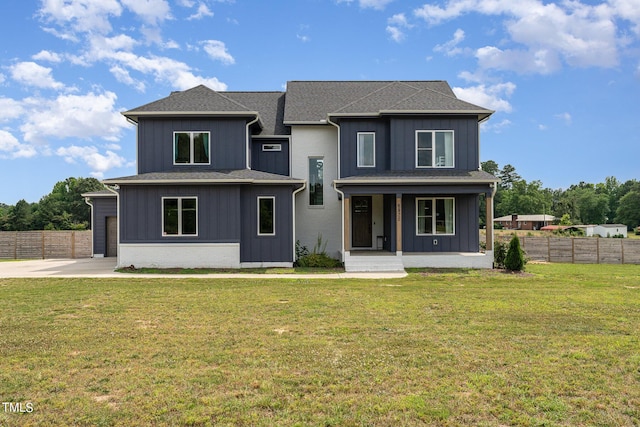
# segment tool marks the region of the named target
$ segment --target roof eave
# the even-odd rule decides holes
[[[500,181],[497,179],[460,179],[454,180],[442,178],[437,179],[411,178],[407,179],[399,178],[382,178],[378,179],[338,179],[333,181],[335,185],[364,184],[389,185],[406,184],[434,184],[455,185],[462,184],[466,185],[471,184],[492,184]]]
[[[262,126],[262,121],[259,112],[255,111],[142,111],[136,112],[134,109],[129,111],[121,112],[122,115],[131,120],[137,123],[139,117],[171,117],[180,116],[203,117],[209,117],[213,116],[218,117],[258,117]]]
[[[304,180],[293,179],[289,180],[255,179],[244,179],[240,178],[234,179],[184,179],[180,180],[172,179],[149,179],[145,180],[131,179],[111,179],[103,180],[102,183],[106,185],[125,185],[129,184],[138,185],[143,185],[190,184],[272,184],[305,184]]]

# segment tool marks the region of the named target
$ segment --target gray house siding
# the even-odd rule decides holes
[[[289,168],[290,164],[289,155],[289,139],[261,139],[252,140],[251,155],[251,169],[260,171],[289,176]],[[282,151],[263,151],[263,145],[272,145],[279,144]]]
[[[115,195],[112,197],[96,197],[92,199],[93,209],[92,208],[93,217],[92,221],[93,227],[93,253],[107,255],[107,217],[113,217],[117,216],[117,200]]]
[[[379,119],[377,120],[341,120],[340,125],[340,171],[341,177],[364,175],[389,170],[390,164],[389,121]],[[358,167],[357,156],[357,134],[360,132],[375,132],[375,167]]]
[[[140,118],[138,125],[138,174],[161,171],[192,170],[241,169],[246,168],[246,126],[247,120],[243,118],[181,118],[177,119],[155,118]],[[210,154],[211,165],[174,165],[173,136],[175,131],[210,131]]]
[[[216,243],[240,242],[240,223],[241,219],[240,200],[240,185],[211,185],[191,186],[163,185],[153,186],[123,185],[120,189],[120,204],[127,207],[121,214],[119,220],[121,243],[170,243],[174,242],[183,243]],[[197,196],[198,222],[198,236],[162,236],[162,197],[188,197]]]
[[[293,237],[292,196],[293,186],[266,186],[256,185],[243,187],[241,191],[242,230],[241,235],[241,247],[240,258],[241,262],[293,262]],[[275,196],[275,236],[258,236],[258,196]]]
[[[390,122],[390,134],[392,148],[390,158],[391,162],[390,170],[410,170],[416,168],[415,130],[454,130],[454,168],[462,170],[477,170],[479,166],[478,131],[477,117],[458,116],[450,117],[424,118],[392,118]]]
[[[478,214],[479,204],[477,195],[455,195],[455,235],[451,236],[440,235],[416,236],[416,204],[415,199],[420,195],[404,195],[402,203],[402,214],[403,232],[402,236],[403,252],[479,252],[479,223]],[[438,245],[434,244],[436,240]]]

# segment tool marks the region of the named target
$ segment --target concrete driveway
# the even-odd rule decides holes
[[[362,273],[352,272],[321,274],[263,274],[235,272],[231,273],[201,274],[143,274],[121,273],[115,272],[116,258],[90,258],[86,259],[56,259],[13,261],[0,261],[0,278],[36,278],[49,277],[72,278],[129,278],[133,279],[142,278],[198,278],[202,279],[221,278],[244,278],[265,279],[269,278],[286,279],[332,279],[347,278],[386,279],[401,278],[406,276],[406,272],[388,272]]]

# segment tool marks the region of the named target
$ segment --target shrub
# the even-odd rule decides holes
[[[322,235],[318,233],[317,241],[311,254],[305,245],[301,245],[299,241],[296,242],[296,266],[300,267],[319,268],[334,268],[341,267],[342,263],[338,260],[331,257],[326,254],[326,248],[327,242],[323,242]]]
[[[500,241],[496,241],[494,247],[494,268],[498,268],[502,269],[505,268],[505,260],[507,252],[507,246],[504,242]]]
[[[512,271],[523,271],[526,263],[526,260],[524,252],[521,248],[519,239],[517,235],[514,235],[509,244],[509,247],[507,251],[504,264],[506,269]]]

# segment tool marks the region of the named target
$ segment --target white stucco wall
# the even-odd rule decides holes
[[[332,186],[333,181],[337,179],[338,157],[338,136],[337,129],[330,125],[319,125],[315,126],[292,126],[291,135],[291,177],[309,180],[309,157],[323,157],[324,161],[323,172],[324,198],[324,207],[309,206],[309,192],[308,187],[296,195],[296,215],[295,238],[311,251],[316,243],[318,234],[322,234],[323,241],[327,243],[326,250],[327,254],[340,259],[342,227],[341,223],[342,219],[341,202]]]
[[[118,268],[124,268],[132,265],[138,268],[171,268],[175,267],[188,268],[240,268],[240,243],[173,243],[171,244],[120,244],[118,250]]]

